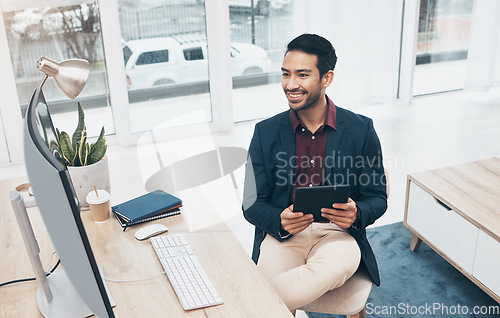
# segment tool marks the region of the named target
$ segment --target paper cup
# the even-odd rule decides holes
[[[97,190],[98,196],[95,191],[90,191],[86,197],[86,201],[89,205],[92,219],[97,223],[101,223],[106,222],[109,218],[109,214],[110,206],[109,202],[110,194],[105,190]]]

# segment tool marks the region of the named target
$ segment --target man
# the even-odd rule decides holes
[[[337,58],[331,43],[322,37],[312,34],[302,34],[288,44],[282,66],[282,86],[291,109],[258,123],[251,141],[246,169],[243,208],[245,218],[256,227],[252,257],[264,275],[271,283],[290,310],[294,310],[317,299],[326,292],[340,286],[355,273],[359,266],[365,266],[375,285],[381,284],[375,257],[366,237],[365,228],[383,215],[387,207],[387,198],[381,148],[371,119],[351,112],[337,106],[324,93],[332,82]],[[298,187],[349,183],[351,189],[348,203],[337,203],[330,207],[322,209],[322,216],[329,220],[324,223],[314,222],[312,215],[293,210],[293,192]]]

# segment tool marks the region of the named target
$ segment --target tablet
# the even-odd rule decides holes
[[[321,216],[321,208],[332,208],[333,203],[347,203],[350,192],[350,185],[330,185],[328,186],[322,186],[295,188],[293,208],[294,212],[302,212],[305,214],[314,214],[314,222],[323,221],[329,221],[329,220]]]

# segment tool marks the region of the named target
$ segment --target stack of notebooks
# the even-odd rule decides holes
[[[129,226],[143,223],[149,221],[163,218],[175,215],[180,214],[180,208],[182,205],[182,200],[161,190],[156,190],[154,191],[112,207],[112,211],[115,216],[122,227],[124,232]]]

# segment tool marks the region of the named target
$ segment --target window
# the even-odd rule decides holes
[[[185,49],[183,50],[184,54],[184,58],[189,61],[192,60],[204,60],[202,48],[200,47],[197,48]]]
[[[278,1],[257,0],[251,1],[241,1],[229,0],[229,12],[231,39],[231,70],[233,78],[233,96],[234,122],[239,122],[268,117],[289,108],[284,100],[280,84],[281,78],[280,68],[286,44],[294,37],[294,0]],[[250,108],[248,101],[252,101]]]
[[[145,65],[152,64],[165,63],[169,61],[168,52],[168,50],[162,50],[158,51],[155,51],[142,53],[138,58],[136,62],[136,65]]]
[[[464,89],[471,23],[474,4],[474,0],[456,0],[452,1],[422,0],[420,4],[417,45],[417,53],[414,86],[414,95],[419,95],[453,90]]]
[[[205,2],[197,0],[173,1],[134,1],[118,0],[119,8],[120,31],[124,44],[125,72],[127,83],[131,133],[139,133],[160,127],[166,129],[195,124],[212,122],[212,113],[209,90],[208,63],[201,45],[206,45],[206,31]]]
[[[90,64],[90,73],[85,87],[78,97],[86,113],[86,122],[88,135],[93,138],[100,133],[100,129],[104,124],[107,135],[114,133],[114,123],[110,107],[109,94],[100,20],[100,10],[97,1],[92,2],[84,1],[80,4],[64,6],[64,1],[54,1],[52,7],[32,8],[26,9],[24,4],[16,4],[13,0],[9,6],[3,6],[2,10],[7,36],[21,110],[23,115],[33,91],[39,84],[43,76],[35,67],[37,61],[40,57],[45,56],[58,62],[68,59],[77,58],[86,59]],[[48,79],[42,88],[48,102],[55,126],[64,131],[72,132],[76,126],[77,120],[77,103],[72,100],[68,100],[56,87],[54,79]]]

